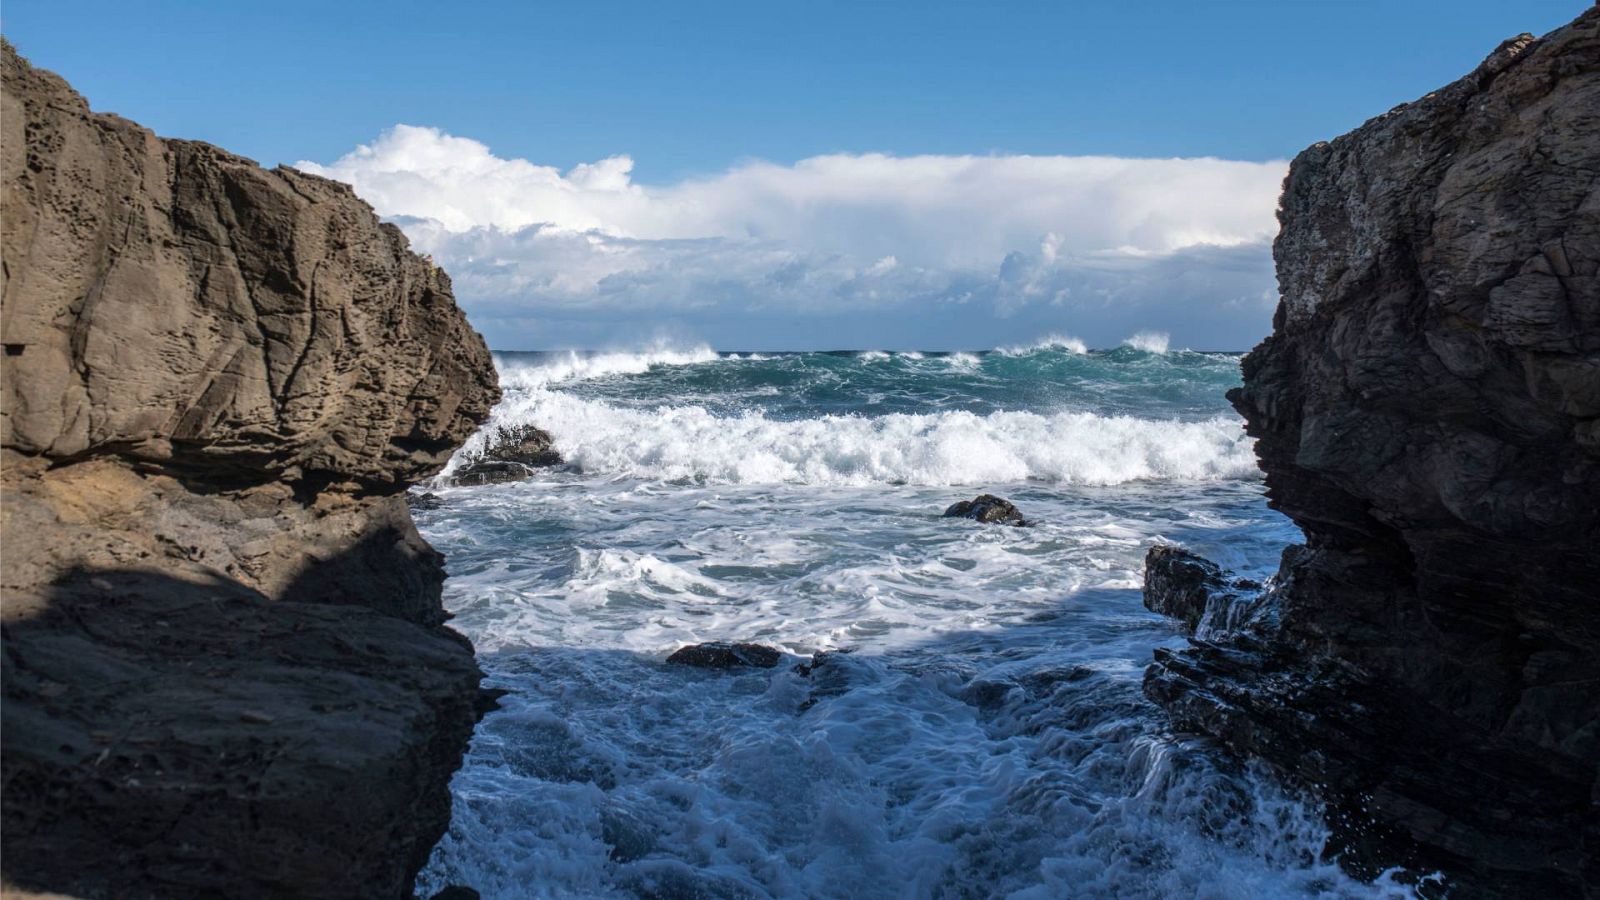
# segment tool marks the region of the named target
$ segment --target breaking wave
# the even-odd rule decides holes
[[[537,397],[508,419],[536,423],[550,432],[564,458],[587,473],[715,483],[801,483],[843,485],[894,483],[963,485],[1030,480],[1089,485],[1109,485],[1148,479],[1207,480],[1253,476],[1256,470],[1252,447],[1235,418],[1221,416],[1202,422],[1165,422],[1077,413],[996,412],[983,417],[962,411],[923,415],[897,414],[871,418],[848,415],[784,421],[756,413],[722,418],[697,405],[647,410],[624,409],[559,393]]]
[[[1156,354],[1164,354],[1169,350],[1170,336],[1165,332],[1141,331],[1125,339],[1124,345],[1140,351]]]
[[[507,395],[486,430],[529,423],[549,431],[566,462],[589,475],[717,484],[795,483],[825,485],[909,484],[971,485],[1029,480],[1074,485],[1111,485],[1144,480],[1201,481],[1252,477],[1257,473],[1251,443],[1232,414],[1215,414],[1197,421],[1165,420],[1079,411],[994,410],[981,413],[961,409],[868,416],[855,413],[785,417],[760,408],[734,412],[697,403],[622,404],[572,391],[572,382],[618,375],[637,376],[658,368],[715,363],[726,359],[703,347],[687,350],[658,349],[632,354],[552,354],[533,366],[501,364]],[[942,371],[977,371],[981,358],[965,353],[942,356]],[[1054,338],[1040,345],[1077,353],[1072,339]],[[458,458],[476,453],[485,438],[480,433]]]

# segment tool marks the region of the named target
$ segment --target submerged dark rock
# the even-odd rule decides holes
[[[480,674],[466,639],[444,627],[442,558],[415,531],[404,491],[439,470],[500,397],[489,352],[453,300],[450,281],[344,185],[283,168],[270,171],[204,143],[164,139],[120,117],[95,113],[59,76],[33,68],[5,43],[0,60],[4,357],[0,355],[0,538],[3,566],[3,876],[8,888],[91,897],[405,897],[450,816],[449,784],[477,719]]]
[[[957,517],[971,519],[978,522],[1014,525],[1023,525],[1027,524],[1019,510],[1010,502],[1002,498],[988,494],[982,494],[969,501],[960,501],[952,505],[943,513],[943,517]]]
[[[666,663],[706,668],[723,669],[743,667],[773,668],[781,661],[783,653],[775,648],[752,643],[708,642],[681,648],[667,658]]]
[[[506,483],[524,480],[532,476],[535,472],[532,468],[517,462],[491,461],[479,461],[464,466],[456,471],[451,480],[454,484],[468,486]]]
[[[1600,441],[1600,9],[1539,40],[1525,35],[1507,42],[1464,79],[1299,154],[1286,180],[1275,257],[1282,296],[1273,334],[1244,360],[1245,386],[1230,394],[1256,444],[1272,503],[1303,528],[1307,545],[1286,551],[1272,595],[1277,624],[1157,656],[1145,686],[1182,727],[1210,734],[1242,754],[1260,756],[1326,793],[1344,863],[1368,873],[1391,863],[1445,871],[1458,893],[1475,896],[1576,896],[1600,887]]]
[[[443,502],[437,495],[431,492],[424,492],[420,494],[407,493],[406,498],[407,505],[409,509],[429,511],[442,508]]]

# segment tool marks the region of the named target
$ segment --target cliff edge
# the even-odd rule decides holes
[[[411,881],[449,821],[448,786],[480,710],[479,673],[468,641],[444,627],[442,558],[417,534],[402,496],[406,486],[439,470],[500,396],[489,352],[455,304],[448,279],[344,185],[281,167],[272,171],[203,143],[164,139],[116,115],[96,114],[60,77],[33,67],[7,43],[0,55],[0,174],[4,198],[0,248],[0,552],[3,556],[3,878],[14,888],[92,896],[410,896]]]
[[[1254,435],[1271,502],[1303,528],[1307,544],[1286,551],[1264,626],[1157,657],[1145,686],[1182,727],[1209,733],[1243,754],[1269,758],[1326,793],[1336,812],[1337,850],[1357,870],[1397,865],[1442,870],[1465,895],[1566,896],[1600,892],[1600,340],[1600,9],[1591,8],[1542,40],[1526,35],[1507,41],[1463,79],[1299,154],[1286,180],[1274,253],[1282,298],[1272,334],[1244,360],[1245,386],[1229,396]]]

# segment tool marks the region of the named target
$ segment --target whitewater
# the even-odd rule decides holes
[[[1297,531],[1266,506],[1251,444],[1222,395],[1239,382],[1238,355],[1168,349],[1163,336],[1139,335],[1120,348],[1093,351],[1067,336],[981,353],[725,353],[670,346],[632,353],[497,354],[505,398],[452,468],[499,426],[533,423],[549,431],[566,463],[520,483],[475,487],[429,486],[439,505],[416,510],[419,528],[450,560],[445,602],[478,649],[488,686],[508,692],[481,724],[453,786],[453,824],[419,880],[420,894],[463,883],[490,897],[1410,897],[1403,885],[1352,881],[1321,853],[1327,835],[1314,807],[1263,771],[1236,763],[1206,742],[1173,733],[1139,687],[1153,649],[1184,645],[1174,626],[1141,606],[1142,556],[1153,542],[1176,542],[1263,581]],[[786,654],[779,667],[718,672],[665,664],[680,646],[711,640],[762,642]],[[945,507],[982,491],[1009,497],[1034,524],[1014,529],[940,517]]]

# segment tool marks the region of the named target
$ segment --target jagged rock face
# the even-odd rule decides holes
[[[88,896],[409,897],[412,878],[449,822],[449,782],[483,705],[470,644],[442,626],[442,558],[416,533],[402,491],[440,468],[499,398],[488,350],[455,305],[447,278],[342,185],[286,169],[270,171],[205,144],[161,139],[125,119],[96,113],[56,75],[33,68],[6,43],[0,56],[0,171],[5,210],[0,229],[0,474],[3,575],[4,879],[10,887]]]
[[[1477,891],[1600,889],[1600,528],[1600,9],[1547,36],[1509,40],[1464,79],[1299,155],[1286,180],[1275,252],[1282,299],[1273,334],[1244,360],[1245,386],[1231,396],[1257,443],[1272,502],[1304,528],[1308,547],[1286,555],[1275,597],[1282,625],[1259,653],[1211,646],[1158,660],[1146,684],[1185,723],[1321,781],[1329,770],[1365,799],[1374,820],[1413,843],[1412,861],[1443,865]],[[1315,709],[1311,681],[1336,670],[1364,699]]]
[[[11,51],[5,59],[7,88],[0,116],[4,146],[4,407],[0,414],[0,443],[23,453],[63,460],[101,453],[195,469],[211,482],[350,482],[380,490],[408,484],[437,470],[484,417],[499,393],[487,348],[455,306],[446,274],[412,252],[397,227],[380,223],[347,185],[284,168],[270,170],[206,144],[165,139],[116,116],[96,115],[58,76],[26,66]]]
[[[1249,597],[1260,592],[1261,585],[1244,579],[1228,579],[1217,565],[1183,548],[1159,544],[1150,548],[1146,555],[1143,594],[1144,605],[1152,611],[1182,621],[1189,632],[1237,628],[1252,610]]]

